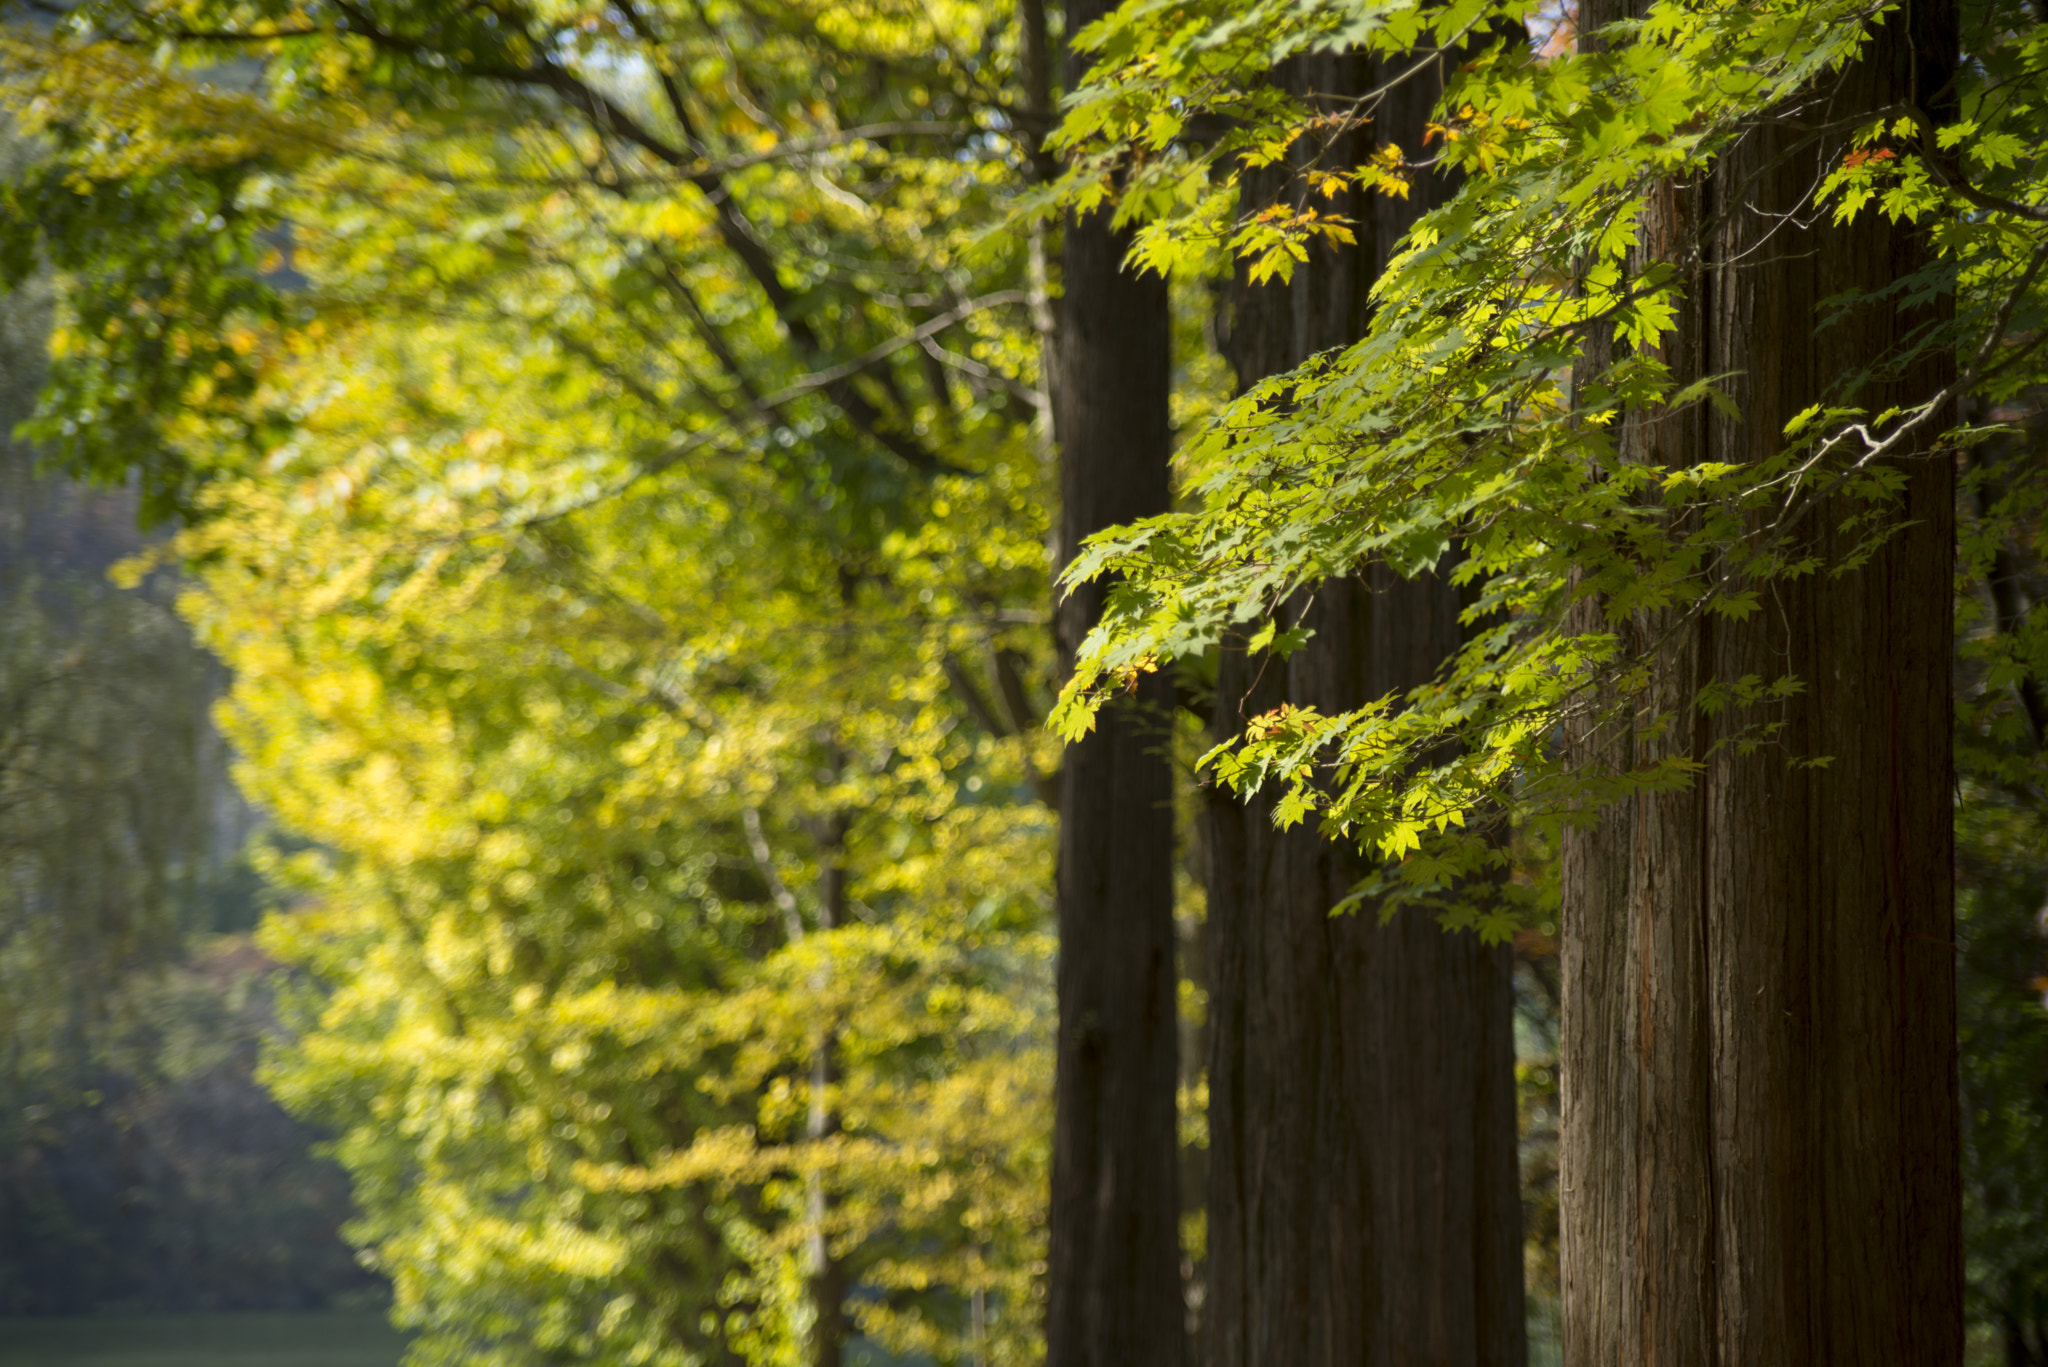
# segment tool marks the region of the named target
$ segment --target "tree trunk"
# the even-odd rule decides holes
[[[1178,1218],[1173,833],[1169,757],[1171,689],[1157,673],[1100,713],[1094,733],[1067,749],[1060,781],[1058,1030],[1048,1272],[1047,1359],[1048,1367],[1181,1367],[1184,1354]],[[1169,499],[1169,322],[1166,283],[1122,269],[1129,241],[1100,213],[1068,222],[1064,235],[1057,422],[1063,490],[1062,564],[1094,530],[1166,511]],[[1102,609],[1104,585],[1083,585],[1062,603],[1055,621],[1064,672]],[[1069,33],[1107,12],[1101,0],[1079,0],[1066,11]],[[1070,89],[1085,66],[1069,58]]]
[[[1410,914],[1381,927],[1373,910],[1332,918],[1330,911],[1367,871],[1361,858],[1307,829],[1275,831],[1269,803],[1210,793],[1210,1055],[1209,1358],[1214,1367],[1294,1367],[1295,1363],[1517,1367],[1525,1361],[1509,954]],[[1409,581],[1379,570],[1318,586],[1307,618],[1315,637],[1285,664],[1227,652],[1220,667],[1215,731],[1225,737],[1282,700],[1336,711],[1426,681],[1460,642],[1458,595],[1441,577]],[[1361,335],[1370,283],[1413,218],[1448,193],[1442,183],[1422,183],[1406,202],[1381,197],[1351,206],[1363,229],[1358,251],[1316,250],[1290,287],[1239,285],[1228,351],[1244,385]],[[1438,86],[1434,78],[1410,83],[1378,113],[1375,136],[1417,149]],[[1284,77],[1330,95],[1367,88],[1366,62],[1352,56],[1292,62]],[[1272,177],[1246,191],[1265,203],[1283,188]]]
[[[808,1178],[807,1215],[812,1229],[807,1250],[808,1289],[815,1316],[807,1344],[810,1367],[842,1367],[848,1336],[845,1299],[848,1288],[845,1264],[831,1249],[829,1228],[834,1201],[821,1174]],[[847,922],[846,845],[850,822],[843,810],[819,823],[818,931],[827,935]],[[831,1091],[840,1081],[838,1030],[828,1029],[813,1055],[806,1138],[816,1144],[839,1132],[840,1119],[832,1104]],[[835,787],[844,775],[845,751],[836,738],[827,742],[827,781]],[[851,600],[851,581],[842,578],[843,593]],[[820,992],[827,984],[820,978],[813,985]]]
[[[1909,461],[1904,527],[1864,569],[1772,583],[1763,610],[1745,621],[1683,622],[1646,613],[1621,628],[1655,655],[1650,711],[1676,708],[1682,722],[1666,734],[1574,733],[1578,759],[1619,766],[1679,751],[1705,766],[1690,789],[1626,800],[1565,842],[1562,1232],[1566,1363],[1573,1367],[1766,1367],[1853,1363],[1958,1364],[1962,1340],[1950,793],[1952,466],[1945,457]],[[1639,267],[1659,258],[1690,269],[1689,307],[1663,355],[1679,382],[1732,370],[1741,417],[1723,419],[1706,407],[1633,415],[1619,433],[1624,453],[1664,463],[1755,460],[1778,446],[1784,422],[1925,319],[1884,300],[1817,334],[1816,304],[1847,289],[1880,287],[1924,263],[1921,235],[1870,212],[1846,227],[1794,217],[1832,150],[1798,150],[1792,131],[1765,126],[1700,179],[1658,191],[1642,226]],[[1908,0],[1806,120],[1852,126],[1858,111],[1935,98],[1955,68],[1956,18],[1948,0]],[[1770,715],[1785,724],[1778,742],[1744,755],[1714,743],[1749,718],[1689,712],[1693,692],[1707,680],[1792,674],[1805,689]],[[1856,399],[1871,410],[1936,394],[1953,370],[1934,359]],[[1848,545],[1825,506],[1806,521],[1807,550],[1832,562]]]

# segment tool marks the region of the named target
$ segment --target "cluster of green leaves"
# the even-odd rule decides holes
[[[223,721],[243,755],[242,785],[314,852],[270,861],[304,905],[266,927],[265,945],[312,981],[267,1078],[296,1111],[334,1127],[364,1213],[353,1231],[392,1281],[420,1363],[791,1361],[812,1350],[821,1249],[846,1273],[856,1328],[892,1350],[1017,1363],[1034,1358],[1046,1151],[1049,819],[1039,800],[1054,743],[1034,725],[1046,697],[1044,404],[1024,244],[980,236],[1027,173],[1014,29],[1001,9],[883,3],[481,6],[113,3],[81,7],[56,31],[9,38],[9,95],[48,157],[9,191],[7,266],[45,253],[64,273],[47,434],[74,467],[115,469],[126,441],[152,442],[151,492],[190,521],[178,549],[203,570],[187,611],[237,680]]]
[[[90,82],[108,117],[71,117],[54,86],[29,106],[21,123],[56,154],[23,157],[0,191],[0,280],[15,289],[53,269],[91,284],[63,292],[67,316],[51,339],[42,404],[22,433],[62,456],[76,474],[105,484],[140,473],[145,519],[157,522],[185,508],[206,472],[159,434],[166,416],[187,408],[204,411],[216,422],[250,422],[242,410],[256,379],[220,323],[224,319],[275,320],[280,306],[276,292],[250,268],[249,244],[261,221],[243,207],[275,121],[251,117],[248,102],[190,89],[170,77],[110,53],[59,68],[42,47],[0,36],[2,59],[19,81]],[[159,103],[179,114],[159,141],[143,113]],[[129,174],[162,161],[151,175]],[[194,134],[211,124],[224,132]]]
[[[864,1329],[896,1345],[955,1349],[965,1327],[956,1295],[977,1285],[997,1299],[1004,1361],[1028,1354],[1043,1163],[1042,1017],[1049,950],[1040,932],[1046,835],[1020,747],[961,726],[944,666],[981,624],[920,614],[870,583],[842,601],[837,557],[804,536],[806,511],[758,471],[747,499],[672,473],[654,498],[611,498],[574,517],[501,534],[494,500],[466,504],[448,491],[549,479],[564,453],[504,435],[562,428],[555,368],[481,334],[392,336],[383,328],[330,346],[360,378],[319,400],[273,472],[217,488],[217,509],[186,546],[214,564],[192,609],[237,676],[230,730],[246,759],[245,784],[282,824],[323,847],[278,869],[316,904],[270,923],[264,943],[336,990],[309,998],[298,1044],[274,1058],[267,1076],[292,1107],[335,1126],[366,1212],[355,1231],[392,1277],[421,1361],[519,1361],[554,1351],[593,1361],[685,1361],[728,1348],[765,1363],[792,1359],[811,1315],[803,1280],[811,1179],[829,1186],[825,1235],[875,1296],[857,1305]],[[841,1062],[828,1096],[836,1133],[810,1137],[810,1057],[829,1037]],[[456,421],[434,442],[387,436],[394,403],[429,399]],[[845,878],[849,923],[821,929],[825,877]],[[970,516],[1004,479],[948,485]],[[932,571],[928,543],[900,539],[905,574]],[[1033,560],[1029,530],[1006,553]]]
[[[1328,153],[1344,132],[1369,127],[1392,85],[1337,102],[1320,92],[1288,92],[1267,75],[1296,56],[1330,51],[1394,59],[1418,72],[1439,61],[1492,63],[1498,54],[1482,55],[1490,35],[1518,33],[1525,4],[1479,2],[1427,7],[1401,0],[1390,3],[1304,4],[1294,0],[1191,4],[1150,2],[1123,5],[1076,37],[1098,59],[1087,84],[1074,94],[1052,144],[1069,154],[1066,174],[1026,204],[1094,206],[1113,196],[1117,222],[1135,228],[1133,263],[1162,273],[1210,270],[1233,257],[1245,261],[1251,281],[1288,280],[1313,241],[1350,244],[1353,225],[1330,205],[1349,189],[1405,196],[1415,176],[1471,162],[1492,167],[1503,132],[1527,126],[1515,113],[1500,127],[1470,108],[1434,131],[1446,140],[1439,155],[1382,141],[1363,164],[1343,164]],[[1241,176],[1284,163],[1300,194],[1248,206],[1238,194]],[[1322,149],[1310,158],[1297,155],[1305,145]]]
[[[1422,219],[1377,287],[1368,337],[1253,388],[1182,452],[1201,506],[1099,535],[1067,574],[1121,580],[1054,717],[1064,735],[1081,734],[1102,698],[1162,658],[1199,657],[1229,637],[1282,656],[1306,639],[1291,616],[1302,591],[1376,560],[1410,574],[1440,568],[1468,587],[1470,642],[1427,686],[1334,716],[1292,706],[1258,718],[1208,758],[1219,779],[1243,790],[1273,785],[1283,823],[1307,819],[1390,860],[1374,888],[1386,907],[1434,897],[1496,854],[1477,822],[1575,820],[1622,793],[1686,783],[1695,761],[1668,754],[1625,773],[1574,769],[1555,743],[1565,725],[1592,727],[1625,708],[1643,733],[1671,724],[1643,659],[1621,649],[1615,626],[1646,610],[1747,616],[1774,579],[1824,572],[1795,536],[1801,520],[1826,499],[1862,531],[1857,560],[1885,538],[1901,476],[1891,458],[1933,445],[1957,395],[2022,381],[2040,335],[2048,224],[2039,186],[2044,30],[2016,12],[1979,15],[1955,117],[1937,127],[1929,111],[1902,109],[1836,135],[1849,150],[1818,192],[1824,213],[1876,212],[1926,224],[1942,260],[1896,289],[1907,300],[1959,288],[1955,325],[1914,335],[1892,365],[1927,347],[1958,347],[1965,361],[1956,384],[1904,411],[1863,412],[1849,376],[1831,400],[1793,421],[1780,448],[1746,464],[1674,467],[1619,456],[1613,435],[1623,413],[1729,403],[1711,381],[1675,386],[1657,348],[1679,309],[1679,271],[1669,264],[1631,273],[1629,252],[1651,187],[1694,172],[1766,120],[1797,120],[1880,14],[1862,3],[1667,5],[1553,56],[1528,52],[1513,9],[1427,5],[1307,6],[1242,29],[1181,5],[1132,6],[1083,36],[1112,56],[1074,100],[1068,127],[1100,147],[1068,195],[1112,194],[1110,168],[1129,167],[1120,211],[1154,222],[1147,241],[1222,240],[1285,272],[1236,208],[1236,179],[1336,117],[1368,120],[1373,97],[1340,116],[1247,89],[1251,72],[1300,47],[1337,42],[1391,55],[1418,43],[1463,58],[1440,105],[1438,164],[1464,172],[1462,193]],[[1768,702],[1800,687],[1796,678],[1714,679],[1684,705],[1759,717],[1735,744],[1769,739]],[[1417,164],[1400,152],[1356,173],[1392,193]],[[1216,110],[1233,130],[1208,148],[1188,145],[1184,130]],[[1283,254],[1320,228],[1267,214]],[[1510,935],[1515,913],[1506,905],[1485,914],[1485,934]],[[1308,162],[1300,202],[1311,202],[1323,169]]]

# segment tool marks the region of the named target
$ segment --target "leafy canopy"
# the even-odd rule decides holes
[[[237,676],[227,716],[249,790],[314,852],[270,863],[304,900],[263,932],[270,950],[312,975],[268,1079],[296,1110],[334,1126],[363,1210],[354,1235],[393,1279],[419,1362],[794,1360],[816,1328],[819,1247],[848,1271],[857,1328],[899,1350],[1030,1360],[1043,1193],[1046,817],[1037,799],[1052,744],[1032,724],[1045,695],[1043,401],[1023,244],[975,240],[1025,175],[1028,150],[1010,125],[1015,40],[1002,12],[971,6],[864,4],[483,7],[107,3],[82,7],[54,32],[9,35],[6,91],[48,156],[7,190],[0,268],[47,258],[61,273],[62,328],[42,432],[66,463],[112,477],[139,465],[156,506],[189,522],[177,548],[203,571],[187,610]]]
[[[1315,206],[1326,185],[1357,185],[1401,195],[1413,174],[1454,167],[1466,177],[1455,201],[1424,216],[1374,290],[1375,318],[1364,340],[1253,387],[1182,453],[1198,507],[1100,534],[1067,573],[1069,582],[1110,574],[1118,580],[1053,720],[1064,736],[1085,733],[1102,698],[1162,659],[1197,657],[1229,640],[1281,656],[1302,645],[1300,594],[1375,559],[1412,574],[1436,568],[1468,587],[1469,642],[1429,685],[1334,716],[1291,705],[1255,718],[1204,761],[1234,788],[1277,787],[1276,815],[1373,848],[1389,863],[1367,891],[1440,905],[1457,877],[1498,858],[1480,823],[1575,821],[1622,793],[1686,783],[1697,761],[1669,754],[1622,773],[1572,768],[1555,743],[1562,726],[1627,713],[1651,733],[1673,721],[1652,702],[1648,664],[1621,649],[1615,625],[1644,610],[1746,617],[1778,579],[1848,569],[1886,536],[1902,477],[1894,458],[1934,443],[1957,395],[2027,382],[2042,319],[2048,224],[2038,164],[2048,30],[2001,11],[1978,31],[1953,115],[1902,106],[1863,126],[1834,128],[1835,168],[1815,190],[1821,213],[1877,213],[1926,225],[1941,260],[1894,287],[1897,300],[1959,292],[1954,324],[1912,336],[1893,367],[1925,348],[1956,347],[1965,359],[1957,383],[1900,411],[1863,412],[1852,375],[1752,463],[1675,466],[1619,457],[1613,433],[1623,412],[1731,403],[1712,378],[1678,387],[1658,352],[1681,304],[1679,262],[1629,269],[1644,200],[1656,184],[1694,174],[1765,121],[1807,118],[1882,11],[1864,3],[1661,4],[1557,56],[1529,50],[1518,4],[1198,6],[1156,3],[1126,7],[1083,35],[1103,60],[1070,104],[1061,136],[1085,152],[1060,192],[1079,203],[1111,196],[1141,231],[1133,259],[1153,269],[1204,269],[1224,250],[1284,279],[1311,239],[1349,231]],[[1260,83],[1258,73],[1292,52],[1334,47],[1455,65],[1427,149],[1384,147],[1361,167],[1292,156],[1293,198],[1240,211],[1237,180],[1336,125],[1367,127],[1383,88],[1332,114]],[[1730,744],[1769,742],[1769,703],[1800,688],[1795,677],[1712,679],[1686,705],[1755,717]],[[1858,548],[1844,564],[1820,565],[1802,546],[1798,529],[1822,505],[1848,519]],[[1478,911],[1489,937],[1512,932],[1512,909]]]

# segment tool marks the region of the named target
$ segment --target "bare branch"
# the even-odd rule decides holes
[[[768,886],[771,897],[782,915],[787,939],[792,944],[802,941],[806,933],[797,899],[781,877],[775,865],[771,848],[766,840],[758,808],[750,806],[742,811],[742,824],[747,837],[750,854],[758,872]]]

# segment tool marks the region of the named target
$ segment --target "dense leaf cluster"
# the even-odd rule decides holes
[[[309,974],[266,1078],[297,1113],[333,1128],[363,1211],[352,1232],[392,1283],[419,1362],[791,1360],[850,1330],[898,1350],[1021,1362],[1033,1355],[1048,1095],[1045,776],[1045,408],[1032,315],[1046,307],[1024,243],[977,238],[1031,169],[1044,98],[1024,95],[1015,29],[977,6],[711,4],[707,6],[99,5],[8,41],[10,93],[45,157],[9,191],[7,260],[18,276],[46,262],[65,283],[43,434],[73,467],[112,474],[147,448],[146,487],[188,522],[177,551],[204,569],[186,610],[236,676],[225,716],[248,792],[312,851],[269,861],[302,904],[263,932],[272,953]]]
[[[1624,646],[1615,626],[1646,610],[1741,617],[1760,611],[1775,582],[1851,569],[1888,535],[1904,457],[1977,441],[1984,431],[1954,424],[1958,397],[2027,385],[2045,301],[2048,214],[2039,201],[2042,30],[2000,13],[1980,16],[1967,85],[1871,122],[1826,123],[1826,90],[1878,13],[1861,5],[1665,6],[1553,55],[1523,44],[1519,8],[1368,6],[1344,29],[1330,7],[1303,7],[1256,29],[1193,22],[1176,7],[1132,7],[1089,36],[1112,58],[1079,100],[1070,128],[1100,146],[1066,191],[1084,200],[1107,192],[1103,167],[1132,166],[1120,211],[1153,224],[1137,255],[1164,269],[1200,260],[1172,244],[1219,242],[1277,273],[1330,223],[1312,210],[1324,170],[1305,158],[1300,198],[1238,219],[1235,178],[1333,121],[1370,122],[1372,96],[1337,114],[1247,87],[1247,73],[1295,48],[1333,41],[1461,63],[1443,103],[1440,151],[1388,149],[1354,181],[1398,195],[1402,176],[1436,165],[1464,171],[1466,190],[1422,220],[1376,290],[1369,336],[1251,390],[1184,450],[1197,507],[1098,537],[1068,577],[1118,574],[1121,583],[1055,718],[1069,736],[1086,729],[1094,702],[1158,660],[1200,656],[1228,637],[1283,656],[1302,643],[1300,592],[1375,560],[1410,574],[1444,569],[1469,588],[1470,641],[1429,686],[1332,717],[1299,707],[1248,719],[1243,735],[1209,758],[1222,782],[1277,787],[1282,821],[1307,819],[1390,860],[1380,892],[1428,902],[1495,854],[1475,821],[1569,821],[1624,793],[1686,783],[1696,760],[1668,752],[1628,772],[1575,768],[1555,744],[1561,729],[1628,715],[1648,734],[1672,723],[1655,702],[1646,657]],[[1917,330],[1873,372],[1834,377],[1832,395],[1744,465],[1667,466],[1621,455],[1613,436],[1627,414],[1732,403],[1713,378],[1675,387],[1658,342],[1675,324],[1682,272],[1670,264],[1627,273],[1638,218],[1654,185],[1691,174],[1767,124],[1819,142],[1838,168],[1810,191],[1813,214],[1879,213],[1924,225],[1942,254],[1935,267],[1891,286],[1887,308],[1956,292],[1953,322]],[[1766,745],[1776,733],[1770,703],[1802,687],[1797,678],[1708,679],[1686,706],[1745,717],[1732,743]],[[1859,392],[1931,348],[1956,348],[1965,360],[1956,383],[1903,409],[1866,412]],[[1844,521],[1856,549],[1825,566],[1804,548],[1803,527],[1816,515]],[[1213,108],[1231,130],[1211,145],[1187,146],[1182,128]],[[1517,922],[1513,903],[1479,912],[1486,934],[1506,937]],[[1815,326],[1853,326],[1860,300],[1839,299]]]

